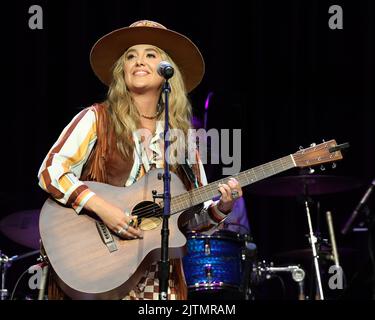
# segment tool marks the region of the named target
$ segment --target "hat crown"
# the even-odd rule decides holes
[[[162,29],[167,29],[166,27],[159,23],[153,21],[147,20],[140,20],[131,24],[129,27],[154,27]]]

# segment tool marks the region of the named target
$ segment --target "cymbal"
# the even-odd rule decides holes
[[[251,185],[249,189],[250,193],[267,196],[301,196],[305,195],[305,189],[308,195],[316,195],[329,194],[343,192],[358,188],[362,186],[362,184],[358,179],[351,177],[324,175],[300,175],[298,176],[290,176],[269,178]]]
[[[40,235],[39,230],[39,220],[40,210],[26,210],[13,213],[7,216],[0,221],[0,231],[7,237],[13,241],[26,247],[34,249],[39,249],[40,245],[39,244]]]
[[[313,259],[312,249],[310,248],[308,249],[302,249],[283,252],[276,254],[275,257],[284,258],[289,258],[295,260],[306,260]],[[319,257],[328,260],[333,260],[332,251],[329,247],[324,247],[317,251]],[[353,254],[357,251],[355,249],[342,247],[337,249],[338,251],[339,258],[343,256],[345,257]]]

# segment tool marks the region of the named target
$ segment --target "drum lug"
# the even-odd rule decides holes
[[[205,255],[210,255],[211,253],[211,248],[209,239],[205,239],[205,243],[204,248]]]
[[[212,270],[213,272],[212,265],[210,264],[206,264],[205,267],[205,273],[207,278],[209,282],[212,280],[212,275],[213,277]]]

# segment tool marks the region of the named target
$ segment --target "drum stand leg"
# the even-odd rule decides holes
[[[247,300],[252,300],[253,298],[252,294],[253,294],[250,283],[251,281],[251,272],[253,272],[253,264],[255,260],[257,252],[257,247],[254,243],[247,241],[245,241],[245,246],[242,253],[242,259],[244,263],[244,269],[242,281],[241,289],[244,293],[244,299]]]
[[[309,239],[311,246],[313,255],[315,271],[316,276],[316,280],[318,291],[319,298],[320,300],[324,300],[324,296],[323,291],[321,279],[320,272],[319,264],[316,246],[317,240],[316,236],[314,235],[312,225],[310,212],[307,199],[306,201],[305,199],[305,205],[308,223],[309,229]]]
[[[42,274],[40,287],[38,296],[38,300],[45,300],[45,292],[47,280],[48,276],[49,268],[48,262],[47,264],[46,262],[42,268]]]

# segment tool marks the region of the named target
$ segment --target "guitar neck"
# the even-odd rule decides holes
[[[243,187],[290,169],[297,166],[292,155],[289,155],[284,157],[267,163],[247,170],[233,176],[240,184]],[[208,185],[195,189],[180,195],[176,196],[171,199],[171,213],[174,213],[185,210],[191,207],[211,199],[219,195],[218,186],[219,183],[227,183],[229,177],[227,177],[208,184]]]

